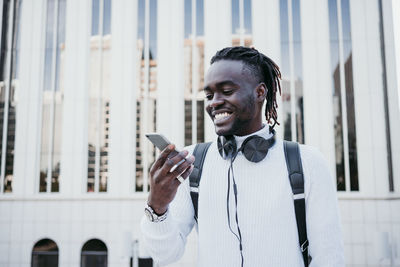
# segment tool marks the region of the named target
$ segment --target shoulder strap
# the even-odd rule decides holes
[[[195,219],[197,222],[198,212],[198,195],[199,191],[198,190],[202,172],[202,169],[207,151],[210,145],[211,145],[211,141],[206,143],[200,143],[195,146],[193,154],[195,158],[193,171],[192,172],[189,177],[190,185],[190,193],[194,209],[195,215]]]
[[[289,175],[289,178],[293,194],[295,212],[299,239],[300,247],[303,257],[305,267],[308,267],[311,259],[308,254],[308,246],[309,244],[307,236],[306,223],[305,198],[304,191],[304,182],[302,166],[300,152],[298,143],[288,141],[284,141],[284,148],[286,163]]]

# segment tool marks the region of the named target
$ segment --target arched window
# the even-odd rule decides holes
[[[82,248],[81,255],[81,267],[106,267],[107,265],[107,248],[105,244],[105,243],[98,239],[91,239],[84,244]]]
[[[57,244],[52,240],[48,239],[42,239],[35,244],[32,251],[32,257],[31,266],[34,267],[54,267],[58,266],[58,258],[59,252]]]

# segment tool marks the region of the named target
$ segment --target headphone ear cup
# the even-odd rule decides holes
[[[259,136],[251,136],[244,141],[241,149],[243,153],[247,160],[257,163],[264,159],[266,156],[271,145],[269,141]]]
[[[220,154],[222,158],[226,160],[232,158],[237,149],[235,138],[232,136],[219,136],[217,141],[219,154]]]

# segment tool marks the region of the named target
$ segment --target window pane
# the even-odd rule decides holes
[[[192,19],[192,0],[185,0],[185,25],[184,48],[184,80],[185,86],[184,90],[185,104],[184,110],[185,114],[185,126],[184,130],[185,142],[185,146],[189,145],[193,143],[193,130],[196,130],[196,138],[195,143],[204,142],[204,114],[203,103],[204,95],[203,91],[204,83],[204,35],[203,26],[204,28],[203,0],[196,0],[196,31],[193,45]],[[196,112],[194,114],[192,105],[193,99],[196,104]],[[197,123],[195,129],[193,126],[193,118]],[[196,119],[192,117],[196,115]]]
[[[63,64],[63,56],[65,49],[65,22],[66,0],[48,0],[47,5],[46,30],[45,48],[44,81],[42,111],[41,155],[40,166],[40,175],[39,192],[47,192],[48,174],[51,181],[50,192],[59,192],[60,159],[61,155],[62,125],[63,99],[63,89],[60,80],[62,76]]]
[[[37,254],[36,254],[32,255],[32,267],[53,267],[58,266],[58,254],[56,255]]]
[[[100,5],[100,1],[102,0],[92,0],[92,27],[91,34],[92,36],[100,34],[99,33],[99,23]]]
[[[105,243],[100,240],[96,239],[93,239],[88,241],[83,245],[81,253],[81,267],[106,267],[107,265],[107,248],[105,244]]]
[[[144,133],[156,131],[157,83],[157,0],[149,0],[149,25],[145,25],[145,0],[139,0],[138,29],[138,55],[142,55],[138,60],[139,71],[138,75],[137,100],[136,150],[136,178],[135,191],[144,191],[143,187],[145,183],[144,178],[147,175],[152,164],[155,161],[156,151],[155,147],[144,138]],[[149,47],[149,62],[146,62],[146,57],[145,53],[147,44]],[[149,45],[145,41],[145,32],[148,28],[149,34]],[[148,83],[146,80],[146,75],[148,75]],[[146,190],[150,190],[148,185]]]
[[[81,261],[81,267],[106,267],[107,265],[107,255],[86,255],[82,254]]]
[[[232,34],[239,34],[240,32],[240,12],[239,7],[240,1],[238,0],[233,0],[231,1],[232,9]],[[244,33],[247,34],[251,34],[252,32],[252,24],[251,15],[252,17],[251,10],[251,0],[243,0],[243,5],[244,25]]]
[[[342,105],[340,84],[339,59],[339,42],[338,33],[337,10],[337,5],[336,0],[329,0],[329,11],[330,31],[331,65],[333,88],[333,103],[334,125],[335,149],[336,172],[337,186],[337,191],[343,191],[346,189],[345,178],[344,155],[343,138],[342,111],[341,107]]]
[[[289,39],[288,16],[288,11],[287,0],[280,0],[280,25],[281,47],[281,66],[282,80],[281,84],[282,88],[282,103],[281,107],[282,113],[282,118],[280,122],[283,132],[283,138],[286,140],[291,140],[291,106],[290,102],[291,98],[290,93],[290,70],[289,47]]]
[[[243,10],[240,10],[240,0],[231,0],[232,12],[232,46],[240,46],[240,38],[242,37],[244,41],[244,46],[251,46],[253,42],[252,41],[251,32],[252,34],[251,22],[252,24],[251,4],[251,0],[243,0]],[[241,11],[243,14],[243,29],[241,29],[240,20],[240,15]]]
[[[350,191],[359,191],[358,178],[357,155],[356,132],[355,121],[354,98],[353,82],[352,71],[352,45],[351,36],[350,13],[349,0],[342,0],[342,7],[343,31],[344,63],[345,72],[346,96],[347,115],[348,133],[349,152],[350,180]]]
[[[239,0],[231,0],[232,16],[232,34],[239,34],[240,30],[240,26],[239,9]]]
[[[194,116],[192,113],[192,101],[190,100],[185,100],[185,146],[191,145],[193,143],[192,140],[192,116]],[[197,104],[196,106],[197,112],[197,116],[196,120],[197,124],[197,139],[196,143],[199,143],[204,142],[204,101],[202,100],[197,100]]]
[[[96,191],[103,192],[107,192],[108,169],[108,165],[110,110],[110,80],[111,76],[110,69],[111,60],[110,56],[111,46],[111,0],[92,0],[92,35],[90,39],[90,53],[89,64],[90,72],[89,91],[88,114],[88,167],[87,192],[92,192]]]
[[[358,178],[357,156],[356,133],[355,121],[354,98],[353,81],[352,72],[352,51],[349,0],[329,0],[330,20],[330,36],[331,58],[331,66],[333,74],[333,86],[334,90],[333,95],[335,140],[336,156],[337,190],[345,191],[348,188],[346,184],[346,165],[349,165],[349,171],[350,191],[359,191]],[[341,1],[342,33],[343,57],[343,62],[339,62],[340,50],[340,43],[339,37],[337,1]],[[346,148],[344,144],[343,138],[347,138],[348,144],[348,152],[349,162],[345,162],[345,154]],[[342,109],[347,111],[347,117],[343,121]],[[342,99],[341,93],[344,89],[346,99]],[[347,136],[343,137],[345,132],[343,132],[347,126]],[[344,78],[341,72],[341,67],[344,68]],[[341,88],[343,79],[345,88]]]
[[[16,108],[17,104],[15,96],[19,85],[17,77],[16,68],[18,63],[19,45],[19,29],[20,7],[20,1],[17,0],[13,2],[14,6],[11,6],[11,1],[2,1],[3,7],[1,36],[0,79],[0,167],[1,165],[1,161],[5,161],[5,166],[4,175],[0,169],[0,173],[3,178],[1,188],[5,193],[12,192],[13,169],[14,157],[15,131],[16,119]],[[5,157],[3,160],[3,148],[5,151]],[[11,32],[11,41],[9,37]],[[7,146],[4,148],[3,143]]]
[[[53,49],[54,49],[53,37],[55,33],[54,24],[55,4],[56,0],[48,0],[47,3],[46,29],[45,46],[44,80],[44,87],[42,109],[41,151],[40,168],[40,177],[39,192],[46,192],[47,182],[47,176],[49,164],[49,158],[51,154],[51,150],[49,141],[51,134],[49,132],[52,126],[51,115],[51,107],[52,101],[53,96],[51,86]]]
[[[303,103],[303,91],[302,56],[302,50],[300,8],[300,4],[299,0],[280,0],[280,18],[281,48],[282,98],[282,104],[281,108],[283,117],[280,122],[282,126],[284,140],[289,140],[296,139],[297,142],[304,143],[304,126]],[[289,6],[291,2],[292,17],[290,17]],[[291,26],[293,33],[290,37],[289,26]],[[296,115],[292,118],[293,112]],[[293,56],[291,58],[291,52],[293,52]],[[292,119],[296,120],[293,123]]]
[[[54,109],[53,140],[52,163],[51,190],[51,192],[59,192],[59,182],[61,159],[62,126],[63,108],[63,95],[64,89],[60,79],[64,63],[63,55],[65,52],[65,32],[66,4],[66,0],[59,0],[58,7],[57,37],[56,54],[55,89],[53,101],[54,101]]]
[[[33,248],[32,253],[32,261],[31,266],[34,267],[57,267],[58,265],[58,248],[57,244],[53,241],[49,239],[43,239],[39,241],[38,241]]]
[[[295,101],[296,111],[296,134],[297,142],[304,143],[304,126],[303,103],[303,85],[302,62],[302,48],[301,31],[300,8],[300,0],[292,0],[293,16],[293,33],[294,65],[295,93],[295,97],[293,101]]]

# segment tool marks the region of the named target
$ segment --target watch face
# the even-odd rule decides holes
[[[151,211],[147,208],[145,208],[145,213],[148,219],[152,222],[154,221],[154,219]]]

